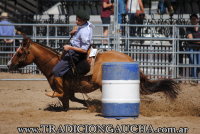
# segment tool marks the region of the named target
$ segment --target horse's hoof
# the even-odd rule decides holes
[[[84,104],[83,102],[83,106],[88,107],[89,107],[89,104],[85,102]]]
[[[67,112],[69,109],[70,108],[64,108],[63,106],[63,111]]]

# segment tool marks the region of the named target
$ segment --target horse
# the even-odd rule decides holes
[[[69,109],[69,100],[77,102],[87,106],[86,100],[79,99],[75,97],[75,93],[89,93],[102,88],[102,64],[106,62],[134,62],[134,60],[129,56],[123,53],[116,51],[112,50],[110,51],[106,51],[97,55],[94,64],[93,69],[93,73],[90,75],[80,75],[78,79],[74,79],[71,76],[67,77],[68,73],[63,77],[56,80],[56,84],[52,84],[55,79],[52,73],[53,67],[58,63],[61,58],[61,54],[54,49],[32,41],[30,38],[24,37],[23,41],[15,53],[7,64],[9,70],[15,70],[26,66],[30,64],[35,63],[40,70],[46,77],[51,87],[55,85],[58,90],[63,90],[64,94],[62,97],[58,97],[61,102],[64,109],[67,110]],[[146,75],[145,76],[141,70],[140,73],[140,94],[150,94],[158,92],[163,92],[168,97],[172,99],[176,98],[179,92],[179,84],[172,79],[168,79],[152,80],[148,79]]]

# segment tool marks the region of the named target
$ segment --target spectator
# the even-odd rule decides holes
[[[171,3],[171,0],[164,0],[169,14],[171,16],[173,16],[174,12],[174,10]]]
[[[171,0],[159,0],[158,7],[158,13],[161,14],[165,14],[166,13],[166,9],[167,9],[170,16],[173,16],[174,12],[174,10],[171,3]]]
[[[143,0],[128,0],[126,6],[127,11],[129,19],[129,24],[141,24],[143,23],[143,19],[142,21],[139,20],[141,19],[139,18],[144,19],[145,18],[141,15],[144,15],[144,7],[142,1]],[[130,34],[131,36],[135,36],[136,30],[136,28],[134,27],[130,27]],[[142,17],[144,18],[141,18]]]
[[[126,7],[125,0],[118,0],[118,23],[121,24],[122,24],[122,19],[124,14],[126,14]]]
[[[15,36],[15,27],[12,25],[0,25],[0,36]],[[12,24],[9,20],[8,13],[6,12],[2,12],[0,18],[1,22],[0,20],[0,24]],[[13,39],[4,39],[4,42],[7,43],[12,43],[13,41]]]
[[[191,24],[195,26],[194,27],[190,27],[186,28],[186,32],[187,38],[191,39],[196,38],[200,38],[200,34],[199,21],[198,16],[196,14],[192,14],[190,17]],[[189,41],[188,44],[188,48],[190,52],[197,52],[199,53],[189,54],[190,64],[200,65],[200,41]],[[191,71],[191,76],[195,78],[198,78],[198,74],[200,70],[199,71],[199,67],[193,67]]]
[[[101,19],[103,24],[110,24],[111,20],[111,14],[113,13],[113,9],[114,5],[113,7],[114,0],[110,1],[111,0],[102,0],[101,13]],[[108,27],[106,26],[104,27],[103,28],[103,34],[105,38],[108,36],[109,30],[108,32]],[[108,43],[107,40],[104,40],[103,43],[106,44]]]

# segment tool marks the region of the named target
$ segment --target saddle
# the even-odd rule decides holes
[[[96,57],[98,53],[97,49],[96,49],[92,47],[88,50],[86,58],[82,60],[74,66],[76,67],[72,69],[74,70],[74,72],[78,73],[76,74],[80,76],[87,75],[92,75],[93,71],[93,68]]]
[[[82,75],[80,76],[87,74],[90,70],[90,63],[86,60],[88,59],[83,59],[85,60],[82,60],[77,64],[75,69],[74,70],[79,74],[77,75]]]

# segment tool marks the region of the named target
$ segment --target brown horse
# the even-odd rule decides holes
[[[79,99],[75,97],[75,93],[78,92],[85,93],[89,93],[97,89],[102,87],[102,64],[105,62],[133,62],[133,59],[127,55],[116,51],[106,51],[106,52],[98,54],[95,61],[94,67],[93,74],[88,76],[81,76],[77,79],[73,79],[72,77],[67,77],[61,78],[56,80],[56,89],[64,91],[64,96],[59,98],[63,104],[63,108],[68,109],[69,107],[69,100],[78,102],[86,105],[85,101]],[[34,62],[41,71],[46,77],[51,87],[53,86],[53,82],[55,78],[52,74],[53,67],[57,64],[60,59],[60,54],[56,51],[51,48],[42,45],[34,42],[28,38],[24,38],[22,44],[8,63],[8,68],[11,70],[17,69],[25,66]],[[163,92],[169,97],[173,99],[177,97],[179,89],[179,87],[177,83],[171,79],[154,80],[150,80],[140,71],[140,90],[141,94],[151,94],[157,92]]]

